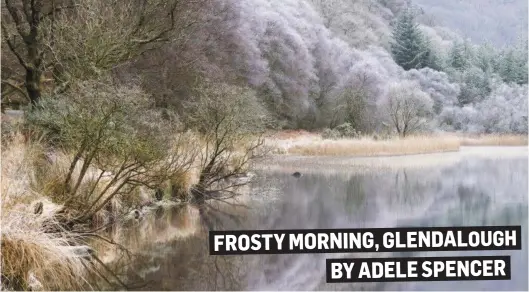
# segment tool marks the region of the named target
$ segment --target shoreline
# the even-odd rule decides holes
[[[528,146],[462,146],[458,151],[448,151],[432,153],[426,153],[402,155],[366,156],[316,156],[306,155],[276,154],[272,155],[266,160],[255,164],[253,169],[263,171],[302,171],[311,173],[332,172],[356,172],[379,171],[384,169],[407,168],[414,168],[433,167],[453,164],[460,162],[463,158],[472,157],[480,157],[488,159],[515,158],[528,157]]]
[[[381,138],[375,135],[368,135],[349,138],[345,137],[334,139],[325,138],[319,133],[313,133],[304,131],[288,132],[283,131],[269,134],[265,140],[265,144],[272,154],[291,155],[313,157],[382,157],[405,156],[451,152],[458,152],[464,147],[519,147],[528,145],[528,137],[521,135],[482,135],[476,136],[451,133],[424,135],[417,135],[404,137],[392,136]]]
[[[47,223],[59,226],[58,217],[54,216],[63,205],[51,199],[50,193],[52,185],[44,184],[45,188],[38,192],[34,191],[39,182],[52,182],[36,176],[41,166],[52,179],[54,174],[60,175],[59,170],[63,168],[65,154],[50,161],[40,145],[25,142],[20,135],[4,150],[2,173],[3,177],[2,208],[4,247],[9,243],[8,250],[4,249],[4,256],[9,259],[8,265],[18,268],[9,272],[8,277],[14,281],[23,281],[24,285],[32,289],[63,287],[74,289],[82,289],[84,285],[90,285],[93,271],[84,269],[92,257],[97,258],[101,257],[98,267],[103,273],[108,265],[113,265],[113,259],[117,254],[103,252],[111,247],[120,249],[121,245],[113,245],[113,240],[90,241],[89,235],[83,236],[75,230],[60,230],[50,234],[44,227]],[[347,154],[350,146],[359,146],[370,151],[367,156],[355,151],[352,155],[303,155],[290,153],[276,154],[271,153],[263,160],[255,161],[251,170],[281,171],[285,173],[299,171],[303,173],[341,173],[349,176],[352,172],[369,173],[407,167],[432,167],[455,163],[467,155],[479,155],[490,159],[505,157],[527,157],[527,146],[462,146],[453,138],[449,144],[441,144],[455,147],[442,149],[436,142],[441,142],[448,137],[438,136],[434,137],[418,136],[403,138],[376,139],[368,137],[356,139],[326,140],[314,133],[309,135],[301,135],[297,137],[298,143],[291,143],[296,139],[268,139],[277,145],[296,146],[312,145],[316,143],[328,144],[343,143],[345,152],[337,152]],[[177,217],[168,217],[160,221],[171,226],[170,230],[174,232],[156,240],[172,240],[177,234],[170,221],[180,228],[188,228],[179,235],[186,236],[197,231],[191,226],[199,212],[185,204],[166,199],[159,202],[152,201],[152,206],[143,206],[141,201],[153,195],[140,187],[135,194],[134,200],[127,201],[122,199],[109,202],[110,210],[104,209],[93,218],[94,226],[98,226],[98,221],[103,225],[114,216],[123,216],[122,220],[116,221],[115,229],[120,229],[112,236],[118,236],[127,230],[126,225],[141,225],[156,218],[160,209],[173,208],[185,208],[185,214],[190,213],[194,219],[190,221]],[[24,265],[16,265],[21,253],[33,253],[36,261],[25,260]],[[245,202],[250,198],[243,193],[237,197],[237,204],[226,203],[230,206]],[[148,241],[153,238],[150,228],[139,233]],[[51,277],[64,279],[59,282],[46,281]],[[212,207],[220,207],[221,202],[212,201]],[[118,214],[129,207],[134,208],[127,213]],[[372,151],[372,145],[379,147]],[[396,153],[389,150],[402,151]],[[244,212],[243,208],[237,212]],[[247,191],[245,186],[242,191]]]

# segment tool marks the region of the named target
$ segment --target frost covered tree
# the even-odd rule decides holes
[[[457,79],[460,85],[461,89],[458,99],[460,105],[465,105],[483,100],[490,94],[491,88],[492,77],[489,72],[483,72],[480,68],[476,67],[470,67],[459,75],[458,74]]]
[[[478,47],[477,51],[476,52],[475,65],[483,71],[486,72],[490,72],[494,70],[495,64],[498,60],[495,60],[497,53],[495,49],[491,44],[487,43],[483,45]]]
[[[492,91],[490,97],[475,105],[475,107],[480,113],[479,118],[472,122],[477,125],[479,125],[484,133],[510,133],[527,134],[527,113],[528,109],[527,102],[527,85],[507,84],[501,84]]]
[[[517,71],[518,71],[517,80],[514,81],[520,84],[527,84],[529,80],[528,79],[529,68],[528,67],[529,57],[528,53],[529,49],[529,44],[526,36],[520,39],[515,47],[515,54],[518,66]]]
[[[396,62],[398,64],[406,70],[415,69],[419,69],[427,66],[427,62],[430,56],[430,49],[426,41],[415,20],[414,12],[411,8],[407,8],[399,16],[393,29],[393,41],[391,44],[391,51]]]
[[[417,82],[420,86],[421,90],[430,95],[434,103],[433,108],[434,113],[438,114],[446,107],[452,107],[458,103],[458,97],[460,93],[460,86],[456,83],[451,82],[448,75],[446,73],[434,70],[430,68],[424,68],[419,70],[414,69],[407,71],[405,76],[408,80]]]
[[[457,70],[463,70],[468,66],[469,60],[465,57],[467,57],[465,53],[465,45],[459,42],[455,42],[452,47],[449,53],[449,65],[453,68]]]
[[[459,131],[478,134],[485,133],[508,133],[527,134],[527,113],[528,109],[527,90],[527,84],[519,85],[514,83],[508,84],[498,81],[494,82],[492,92],[485,99],[461,107],[457,106],[449,106],[445,107],[438,117],[439,125],[442,129],[449,131]]]
[[[527,52],[528,50],[526,42],[522,42],[514,46],[503,51],[499,56],[498,71],[504,81],[508,83],[511,82],[515,82],[519,84],[525,84],[528,82],[527,77],[528,72],[527,61],[528,61]]]
[[[365,0],[335,0],[331,1],[325,0],[308,0],[319,13],[323,19],[325,26],[331,30],[334,34],[355,48],[365,48],[371,45],[386,46],[391,33],[388,23],[393,17],[393,13],[386,8],[384,4],[377,1]]]
[[[277,0],[233,1],[213,1],[212,12],[206,14],[200,28],[189,41],[188,50],[183,56],[191,56],[188,61],[193,64],[211,80],[223,80],[227,83],[245,84],[257,92],[258,97],[282,127],[311,129],[325,127],[333,123],[335,107],[341,106],[345,91],[363,92],[370,109],[383,95],[383,89],[388,82],[398,80],[401,69],[393,60],[390,54],[382,46],[371,46],[367,49],[352,44],[357,42],[334,31],[350,17],[338,10],[337,18],[331,22],[332,30],[326,27],[326,20],[315,8],[322,9],[333,19],[335,6],[325,2],[294,0],[281,1]],[[155,88],[168,99],[182,99],[179,92],[171,86],[165,86],[164,90]],[[362,6],[365,13],[369,12],[369,1],[361,0],[351,4]],[[150,81],[150,84],[171,84],[179,82],[182,78],[175,78],[174,82],[163,81],[164,75],[160,75],[161,82]],[[164,66],[163,72],[174,72],[170,64],[185,63],[177,60]],[[362,116],[374,120],[372,112],[365,112]],[[386,23],[379,23],[375,26],[390,28]],[[370,127],[377,121],[369,122]],[[362,27],[361,32],[369,30]],[[373,16],[375,12],[365,14]],[[381,8],[375,5],[374,10]]]
[[[427,67],[436,70],[441,70],[443,66],[442,63],[443,63],[441,59],[440,54],[433,46],[430,40],[426,37],[425,36],[424,43],[425,52],[424,59],[424,67]]]
[[[394,128],[400,136],[404,137],[411,133],[421,129],[428,121],[431,116],[433,108],[433,102],[428,94],[420,90],[419,86],[412,82],[407,81],[393,84],[389,88],[388,94],[383,106],[388,116],[390,121]]]

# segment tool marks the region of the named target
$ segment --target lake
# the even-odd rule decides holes
[[[527,290],[528,260],[527,236],[528,194],[527,147],[466,147],[459,152],[395,157],[357,158],[324,158],[280,157],[272,158],[257,167],[256,176],[247,195],[241,197],[240,205],[219,205],[202,212],[191,206],[163,206],[140,221],[132,222],[112,234],[130,249],[133,254],[131,258],[121,259],[110,253],[106,255],[106,261],[113,261],[128,285],[135,290],[420,290]],[[438,252],[418,252],[363,254],[324,254],[209,256],[207,241],[207,228],[221,229],[279,229],[447,226],[481,226],[486,225],[522,225],[522,250],[514,251]],[[458,256],[459,255],[511,255],[512,279],[507,281],[471,281],[326,284],[325,279],[325,259],[332,257]],[[299,179],[290,175],[295,170],[304,174]]]

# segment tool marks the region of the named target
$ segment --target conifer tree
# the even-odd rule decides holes
[[[431,52],[415,20],[415,16],[411,8],[406,8],[399,16],[393,29],[393,41],[391,44],[391,51],[395,61],[398,64],[406,70],[415,69],[419,69],[427,66],[427,62],[430,57]]]
[[[460,71],[464,70],[467,66],[468,65],[467,61],[465,57],[465,48],[463,44],[459,42],[455,42],[452,47],[449,54],[449,65],[453,68]]]
[[[480,68],[482,71],[487,72],[491,72],[495,67],[495,62],[496,62],[495,58],[496,52],[493,46],[489,43],[484,43],[486,44],[482,45],[477,49],[475,58],[476,60],[476,66]]]
[[[425,54],[423,59],[424,61],[424,67],[427,67],[438,71],[442,71],[443,67],[442,61],[440,57],[438,52],[434,49],[429,39],[425,38],[424,41]]]
[[[528,66],[527,68],[528,57],[527,53],[528,49],[526,41],[520,40],[517,44],[510,48],[502,52],[499,58],[498,71],[504,81],[508,83],[513,82],[520,84],[527,84],[528,80],[527,73],[528,75]]]

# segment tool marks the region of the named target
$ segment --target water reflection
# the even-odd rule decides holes
[[[308,173],[297,179],[282,171],[259,173],[259,180],[254,183],[248,204],[249,208],[234,209],[230,206],[218,207],[215,211],[201,212],[192,207],[162,208],[152,216],[128,226],[117,235],[128,246],[133,246],[134,255],[123,270],[129,283],[144,283],[136,289],[157,290],[364,290],[408,289],[430,290],[527,290],[527,242],[523,241],[523,251],[413,253],[358,255],[316,254],[292,255],[209,256],[206,226],[221,229],[349,228],[362,227],[497,225],[522,225],[523,239],[527,238],[527,157],[494,159],[468,157],[454,164],[427,168],[404,168],[364,173]],[[417,283],[405,283],[325,284],[325,258],[341,256],[448,256],[478,254],[506,254],[512,256],[512,281],[425,282]]]

